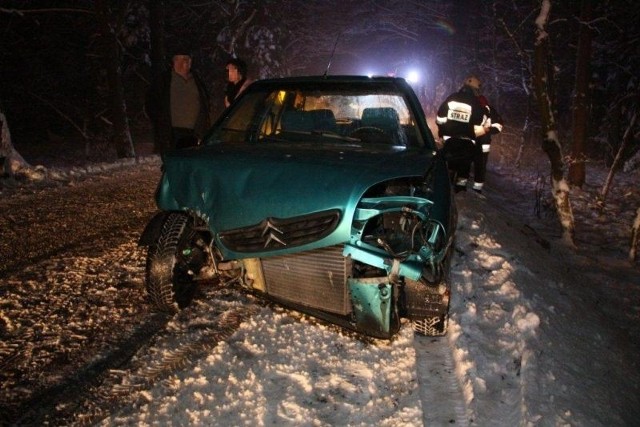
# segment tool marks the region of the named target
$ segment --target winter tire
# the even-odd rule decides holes
[[[413,330],[418,334],[428,336],[443,336],[447,334],[449,316],[451,289],[451,285],[450,266],[454,244],[453,241],[449,247],[447,255],[444,262],[438,271],[440,273],[436,275],[430,275],[428,278],[423,276],[423,282],[419,282],[407,281],[405,288],[408,316],[410,318]],[[433,283],[429,286],[425,284]],[[438,279],[433,281],[430,279]]]
[[[411,320],[412,326],[415,332],[427,336],[441,336],[446,335],[448,324],[448,318],[450,294],[448,287],[446,291],[443,293],[421,286],[412,286],[405,289],[408,294],[411,302],[408,306],[408,316]]]
[[[199,237],[193,226],[193,219],[183,213],[172,213],[167,218],[155,243],[149,246],[146,267],[146,287],[148,295],[152,303],[157,309],[167,312],[175,312],[189,305],[197,288],[197,283],[194,279],[205,259],[205,254],[197,243]]]
[[[440,316],[435,316],[426,318],[419,320],[413,320],[411,323],[414,331],[420,335],[431,336],[442,336],[446,335],[447,330],[448,326],[448,314]]]

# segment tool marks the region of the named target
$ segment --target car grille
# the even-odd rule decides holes
[[[262,252],[266,250],[282,249],[299,246],[316,241],[328,235],[335,230],[339,222],[340,216],[340,210],[331,210],[310,215],[286,219],[268,218],[255,225],[222,232],[219,236],[223,245],[233,251],[245,253]]]
[[[262,259],[262,264],[267,293],[271,295],[294,303],[343,315],[348,314],[351,310],[347,289],[347,278],[351,273],[351,259],[342,255],[343,246],[334,246],[306,252]]]

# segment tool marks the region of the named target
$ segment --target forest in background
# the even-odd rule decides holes
[[[41,1],[4,1],[0,6],[0,80],[0,117],[4,117],[0,158],[9,158],[12,146],[24,153],[47,151],[62,158],[70,151],[80,151],[86,160],[106,161],[112,158],[135,157],[140,141],[150,141],[150,128],[144,100],[158,77],[169,65],[170,53],[176,45],[187,46],[193,54],[194,68],[206,81],[212,102],[212,119],[221,114],[225,61],[233,55],[247,60],[251,79],[308,74],[376,74],[405,76],[410,69],[419,70],[420,80],[413,85],[429,118],[441,102],[470,72],[481,76],[484,93],[503,116],[507,127],[504,133],[524,147],[535,145],[550,159],[553,198],[569,241],[573,232],[568,186],[581,187],[585,181],[588,162],[602,162],[612,171],[600,194],[603,206],[615,172],[640,165],[640,124],[638,120],[640,52],[640,3],[630,0],[491,0],[440,1],[372,0],[220,0],[203,2],[196,0],[61,0],[44,7]]]
[[[65,0],[53,2],[8,0],[0,4],[0,80],[0,101],[10,126],[14,144],[21,146],[63,137],[90,141],[114,140],[118,123],[114,93],[121,90],[128,126],[135,132],[148,127],[144,99],[155,74],[169,66],[168,53],[176,43],[188,46],[194,54],[194,67],[208,84],[215,116],[221,113],[225,61],[234,54],[248,61],[252,78],[324,73],[331,60],[331,74],[362,74],[373,67],[378,74],[402,73],[410,67],[421,71],[421,80],[416,87],[428,116],[449,92],[457,89],[465,75],[475,72],[483,78],[485,93],[512,128],[529,131],[539,140],[539,115],[533,95],[534,52],[537,38],[535,22],[543,2],[535,0],[504,0],[482,1],[281,0],[155,1]],[[547,61],[552,82],[548,82],[556,110],[558,127],[566,146],[570,146],[576,97],[584,97],[587,110],[585,154],[590,158],[612,160],[638,105],[640,57],[640,4],[630,0],[605,1],[584,0],[578,1],[551,1],[548,26],[550,45]],[[577,66],[587,70],[588,94],[576,94]],[[588,29],[591,36],[590,51],[579,52],[580,28]],[[637,150],[637,143],[629,148],[628,158]],[[121,157],[133,154],[120,150]]]

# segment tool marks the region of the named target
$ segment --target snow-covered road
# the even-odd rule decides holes
[[[0,253],[3,263],[0,275],[0,424],[205,425],[401,426],[410,425],[603,425],[630,426],[640,417],[640,377],[638,364],[640,296],[637,266],[602,265],[570,253],[522,223],[527,214],[497,209],[495,201],[505,201],[505,193],[458,194],[460,217],[453,269],[453,289],[449,335],[436,339],[416,337],[408,326],[392,341],[362,340],[335,327],[260,302],[229,288],[205,287],[192,306],[172,318],[152,313],[144,300],[144,251],[137,246],[137,237],[154,210],[152,197],[160,166],[152,163],[91,176],[72,185],[23,192],[0,202]]]

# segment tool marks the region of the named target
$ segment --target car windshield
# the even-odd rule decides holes
[[[404,94],[392,85],[358,84],[347,83],[337,84],[289,84],[279,85],[258,85],[243,96],[217,125],[208,138],[208,143],[296,144],[300,146],[337,145],[342,149],[363,149],[383,145],[400,148],[423,147],[425,142]]]

